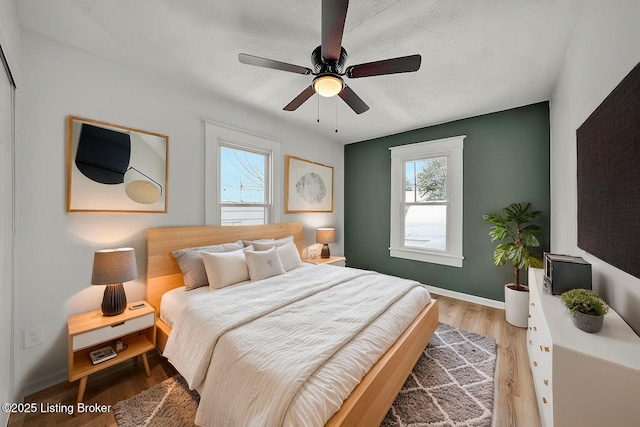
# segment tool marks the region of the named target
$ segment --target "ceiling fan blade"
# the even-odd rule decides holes
[[[322,0],[321,45],[321,56],[327,61],[336,61],[340,58],[341,50],[341,46],[349,0]]]
[[[299,107],[315,93],[314,88],[310,85],[288,104],[282,110],[289,111],[295,111]]]
[[[252,65],[267,68],[291,72],[305,75],[311,73],[311,69],[304,67],[292,64],[282,62],[274,60],[263,58],[251,55],[240,53],[238,56],[239,61],[244,64]]]
[[[356,114],[361,114],[369,110],[369,106],[352,90],[349,86],[345,85],[343,90],[338,94],[353,110]]]
[[[346,68],[346,75],[351,78],[356,78],[390,74],[412,72],[416,71],[420,68],[421,62],[421,56],[418,54],[407,56],[384,60],[350,66]]]

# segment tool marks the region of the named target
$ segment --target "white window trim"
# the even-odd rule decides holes
[[[462,253],[463,241],[463,142],[467,135],[453,137],[394,147],[390,147],[391,155],[391,201],[390,212],[391,216],[390,233],[390,256],[394,257],[458,267],[462,267],[463,257]],[[447,194],[449,205],[447,212],[447,251],[440,251],[404,246],[404,190],[405,186],[404,177],[404,162],[439,156],[447,157]]]
[[[244,148],[262,153],[271,152],[268,178],[270,183],[268,191],[271,199],[271,208],[268,213],[269,223],[276,223],[280,221],[282,207],[280,185],[277,184],[282,182],[282,170],[280,154],[281,143],[275,139],[211,121],[205,120],[205,145],[204,149],[205,167],[205,183],[204,187],[205,213],[205,225],[220,225],[219,187],[220,175],[219,155],[220,145],[227,146],[234,146],[240,149]]]

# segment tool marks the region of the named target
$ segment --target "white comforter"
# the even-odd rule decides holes
[[[366,372],[429,300],[428,293],[416,282],[359,270],[326,266],[317,266],[293,270],[286,274],[257,282],[243,284],[217,290],[188,310],[175,322],[164,353],[185,378],[191,388],[198,388],[201,400],[196,419],[197,424],[212,426],[240,426],[323,425],[337,409]],[[401,299],[411,307],[412,316],[393,326],[386,327],[383,334],[375,326],[372,337],[361,337],[372,321],[380,317],[391,317],[385,310]],[[325,400],[309,407],[309,402],[299,404],[301,391],[315,388],[319,395],[311,399]],[[324,378],[318,373],[337,369],[343,373]],[[355,338],[360,338],[361,344],[354,349],[346,345]],[[387,329],[391,329],[395,335],[389,338]],[[313,377],[315,381],[310,385],[306,382]],[[332,382],[342,376],[337,385]]]

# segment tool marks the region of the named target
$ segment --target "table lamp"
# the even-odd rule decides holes
[[[328,244],[329,243],[335,242],[335,228],[317,228],[316,233],[316,242],[324,245],[321,252],[321,258],[330,258],[330,250]]]
[[[127,303],[123,282],[132,280],[137,278],[137,267],[136,263],[135,252],[133,248],[118,248],[95,251],[91,284],[94,285],[107,285],[105,290],[101,307],[104,316],[114,316],[120,314],[125,310]]]

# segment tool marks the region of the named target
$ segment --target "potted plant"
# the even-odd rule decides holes
[[[573,289],[565,292],[561,296],[561,301],[569,310],[572,316],[574,325],[580,329],[586,332],[592,333],[600,331],[603,325],[604,316],[608,311],[609,308],[605,301],[595,291],[584,289]]]
[[[514,282],[505,285],[505,314],[507,322],[517,327],[527,327],[528,319],[528,287],[520,285],[520,269],[537,268],[542,268],[542,260],[529,252],[528,248],[541,246],[538,238],[542,233],[542,228],[536,224],[528,224],[531,220],[541,215],[542,211],[533,211],[531,203],[514,203],[503,209],[503,214],[493,214],[483,215],[483,219],[493,225],[490,229],[489,234],[492,241],[498,241],[507,240],[507,242],[499,244],[494,251],[493,257],[496,266],[502,266],[509,262],[514,266]]]

